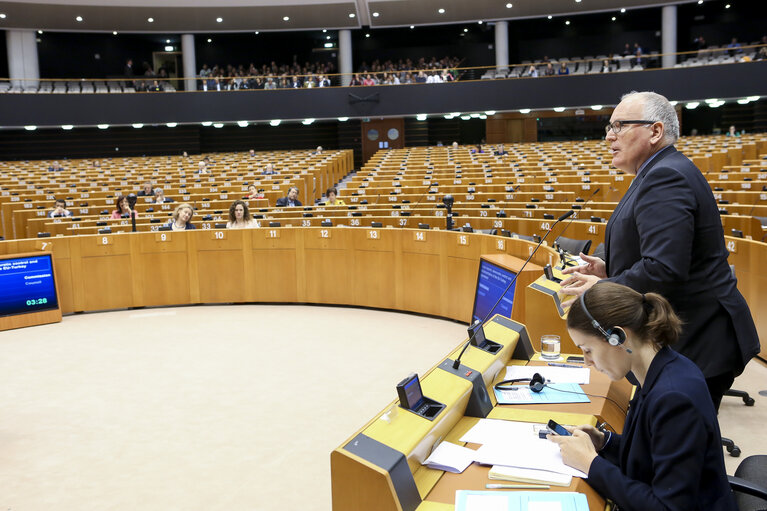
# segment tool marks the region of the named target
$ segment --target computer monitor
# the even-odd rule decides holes
[[[40,254],[42,255],[8,256],[0,256],[0,309],[0,317],[5,317],[58,309],[59,306],[51,254]]]
[[[472,322],[483,321],[500,297],[503,292],[516,276],[514,272],[485,260],[480,260],[472,317]],[[491,315],[499,314],[511,318],[516,281],[504,295]]]

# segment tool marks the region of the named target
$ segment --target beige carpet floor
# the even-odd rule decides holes
[[[240,306],[164,308],[67,316],[62,323],[0,333],[0,510],[24,511],[49,510],[330,510],[330,453],[395,397],[394,384],[411,371],[424,372],[465,337],[465,327],[457,323],[405,314],[349,308],[302,306]],[[767,452],[762,426],[767,418],[767,399],[755,393],[767,387],[767,368],[754,361],[735,386],[753,392],[757,405],[747,409],[738,399],[726,398],[721,411],[722,432],[736,439],[746,455]],[[739,460],[727,458],[730,472]]]

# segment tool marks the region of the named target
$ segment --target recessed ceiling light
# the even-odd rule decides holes
[[[75,18],[77,22],[82,22],[83,20],[82,16],[78,16]]]
[[[72,125],[62,125],[62,129],[65,130],[72,130],[74,126]]]
[[[443,14],[445,13],[445,9],[444,8],[440,8],[439,10],[438,8],[438,13]]]
[[[0,13],[0,19],[4,19],[6,18],[6,14],[4,13]]]
[[[281,122],[281,120],[277,119],[273,120],[271,120],[269,124],[274,127],[279,126]]]
[[[614,15],[611,19],[612,21],[616,21],[616,17]]]
[[[685,105],[685,107],[688,109],[692,110],[698,107],[700,103],[698,102],[690,102]]]
[[[255,31],[254,33],[255,35],[259,35],[259,31]]]
[[[224,124],[225,123],[214,123],[213,126],[215,128],[223,128]]]
[[[315,120],[314,118],[308,118],[303,121],[302,122],[303,125],[308,125],[312,124]]]
[[[326,39],[329,40],[331,39],[331,36],[326,36]]]
[[[730,4],[726,4],[725,7],[727,9],[728,9],[732,6]]]
[[[371,37],[370,36],[370,34],[368,33],[364,36],[367,38]]]
[[[749,96],[748,99],[753,102],[754,101],[758,101],[760,98],[760,96]]]
[[[490,110],[484,112],[488,116],[490,116],[495,115],[496,111]]]
[[[552,19],[552,15],[548,15],[547,18],[547,19],[551,20]]]
[[[626,11],[625,7],[624,9],[623,7],[620,11],[621,13],[625,13]]]
[[[288,21],[290,20],[289,16],[284,16],[283,19],[283,21]]]
[[[173,122],[168,122],[170,123],[166,123],[166,126],[170,128],[173,128],[177,126],[177,123]]]
[[[414,29],[415,28],[413,24],[412,26],[411,24],[410,29]]]
[[[356,16],[356,14],[354,13],[349,13],[349,18],[355,18]]]
[[[118,32],[116,31],[111,32],[114,34],[112,35],[118,35]]]
[[[459,36],[463,37],[464,36],[467,34],[463,33],[459,33]]]
[[[98,129],[104,130],[109,128],[109,124],[99,124],[97,125]]]
[[[348,121],[349,118],[347,117],[339,117],[338,120],[340,122],[344,122]]]
[[[464,32],[468,32],[468,28],[464,28],[463,32],[464,30]]]
[[[171,42],[171,40],[170,39],[166,39],[166,44],[170,44]]]
[[[38,30],[37,33],[39,34],[43,34],[43,31],[42,30]]]
[[[425,121],[427,118],[427,114],[417,114],[416,117],[417,120],[420,121]]]
[[[146,20],[150,23],[153,23],[154,22],[154,18],[150,17]]]
[[[531,110],[529,109],[521,109],[518,111],[522,114],[529,114]]]
[[[322,32],[325,33],[327,32],[327,29],[323,29]]]
[[[579,3],[583,0],[575,0],[576,3]]]
[[[169,46],[165,46],[164,48],[166,52],[172,52],[174,51],[174,47],[171,45],[167,45]]]
[[[379,15],[379,12],[373,12],[372,15],[374,17],[379,17],[380,13]]]
[[[212,122],[210,121],[204,121],[206,122],[201,122],[201,125],[205,127],[208,127],[212,125]]]
[[[33,131],[37,129],[37,126],[33,125],[28,125],[24,126],[24,129],[28,131]]]
[[[698,0],[698,5],[702,5],[703,4],[703,0]]]
[[[555,107],[553,110],[556,112],[560,112],[560,113],[565,111],[565,107]]]
[[[136,123],[132,124],[132,127],[136,129],[139,129],[143,127],[143,124],[141,123]]]
[[[212,41],[211,37],[210,39],[209,37],[207,40],[208,43],[211,43]]]
[[[216,22],[220,23],[223,22],[223,18],[222,17],[218,17],[217,19],[216,17]]]
[[[507,3],[506,6],[506,8],[510,8],[509,9],[513,7],[514,6],[510,3]]]
[[[570,25],[570,21],[568,20],[566,20],[565,24],[568,25]]]
[[[237,123],[239,127],[243,127],[243,128],[248,126],[249,124],[249,122],[247,121],[238,121]]]
[[[592,104],[591,109],[597,111],[602,109],[604,107],[601,105],[593,105]]]
[[[479,25],[483,24],[483,21],[481,20],[479,21],[478,22]]]

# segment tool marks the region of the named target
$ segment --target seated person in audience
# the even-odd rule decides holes
[[[342,200],[337,198],[338,194],[338,191],[336,187],[329,187],[326,192],[326,205],[332,206],[336,206],[345,205],[345,202]]]
[[[738,137],[742,135],[736,130],[736,129],[734,125],[730,125],[730,126],[727,133],[726,132],[726,136],[731,137]]]
[[[535,66],[536,65],[530,65],[525,75],[529,77],[538,77],[538,72]]]
[[[165,196],[163,188],[158,187],[154,191],[154,198],[153,203],[158,204],[169,203],[174,202],[174,200]]]
[[[442,71],[441,78],[443,82],[443,83],[455,81],[455,77],[453,75],[447,68]]]
[[[622,53],[622,56],[625,57],[631,56],[632,54],[631,48],[629,43],[625,43],[624,49]]]
[[[428,78],[427,77],[423,70],[419,70],[415,78],[415,83],[427,83]]]
[[[457,150],[459,147],[459,145],[457,141],[453,141],[451,147],[453,148],[451,149]]]
[[[319,75],[318,80],[318,86],[321,87],[330,87],[331,85],[330,79],[328,78],[324,75]]]
[[[605,282],[595,285],[574,302],[568,313],[567,329],[574,342],[583,352],[586,364],[606,374],[613,381],[622,380],[630,371],[639,383],[625,422],[622,435],[602,431],[590,425],[568,428],[573,436],[548,436],[559,445],[564,463],[588,474],[587,483],[604,496],[612,500],[623,510],[702,510],[733,511],[737,509],[726,474],[717,415],[702,372],[693,362],[670,348],[680,335],[682,323],[666,299],[655,293],[642,294],[619,284]]]
[[[606,58],[604,61],[603,59],[601,70],[600,68],[600,73],[606,73],[611,71],[610,64],[608,60]]]
[[[188,156],[189,156],[187,151],[183,151],[182,156],[184,158],[188,158]]]
[[[316,155],[322,154],[323,152],[323,147],[318,145],[314,153]]]
[[[100,162],[97,160],[93,162],[92,165],[95,168],[100,168]]]
[[[566,63],[561,61],[560,66],[560,67],[557,72],[558,75],[568,75],[569,73],[569,68],[568,68]]]
[[[48,168],[48,171],[61,171],[65,170],[61,167],[58,161],[54,161],[52,165]]]
[[[544,73],[545,76],[552,76],[556,74],[556,70],[553,67],[552,63],[550,61],[546,66]]]
[[[743,52],[741,45],[738,41],[736,37],[733,37],[730,44],[727,45],[728,51],[729,49],[728,53],[732,56]]]
[[[299,192],[298,188],[294,186],[290,186],[287,197],[277,199],[276,204],[277,207],[285,207],[302,206],[302,203],[297,199]]]
[[[252,184],[248,186],[248,195],[244,198],[247,199],[262,199],[264,198],[264,194],[259,192],[258,191],[256,186]]]
[[[360,78],[359,73],[355,73],[352,78],[350,82],[350,86],[359,86],[363,85],[362,79]]]
[[[191,230],[196,228],[191,222],[194,212],[193,207],[187,203],[181,203],[175,208],[170,221],[166,225],[175,231],[184,230]]]
[[[119,195],[116,201],[117,208],[113,211],[111,215],[111,219],[119,219],[125,217],[130,218],[131,214],[136,218],[138,218],[138,215],[136,211],[131,209],[127,196]]]
[[[164,90],[163,88],[158,81],[159,80],[154,80],[151,85],[147,86],[147,91],[152,92],[161,92]]]
[[[210,174],[210,173],[209,169],[208,169],[205,161],[200,161],[198,165],[198,170],[195,172],[202,175],[205,174]]]
[[[66,204],[65,200],[61,199],[56,199],[55,201],[54,208],[49,212],[48,216],[49,218],[62,217],[72,217],[72,212],[66,209]]]
[[[504,144],[499,144],[497,147],[495,153],[494,151],[494,155],[498,155],[496,156],[502,155],[506,155],[508,154],[506,150],[505,149]]]
[[[481,144],[477,144],[475,148],[471,150],[471,153],[476,154],[480,153],[484,153],[483,149]]]
[[[230,229],[255,228],[260,226],[256,220],[251,217],[247,203],[241,200],[236,200],[231,205],[229,209],[229,220],[227,223],[227,228]]]
[[[370,74],[367,74],[364,79],[362,83],[363,86],[371,86],[376,85],[376,82],[375,82]]]
[[[256,154],[254,149],[250,149],[249,152],[249,156],[251,157],[255,157]]]
[[[297,76],[293,76],[290,83],[289,84],[289,88],[302,88],[302,84],[300,80]]]
[[[263,175],[273,175],[277,173],[274,168],[272,163],[267,163],[263,171],[262,172]]]
[[[151,197],[155,192],[153,187],[151,183],[149,182],[143,185],[141,190],[137,193],[137,196],[144,197]]]

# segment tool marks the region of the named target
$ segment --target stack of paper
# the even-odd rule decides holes
[[[489,479],[527,483],[552,485],[553,486],[570,486],[573,476],[551,471],[494,465],[489,472]]]
[[[456,473],[461,473],[473,462],[476,452],[471,449],[447,442],[442,442],[422,464],[431,468]]]

